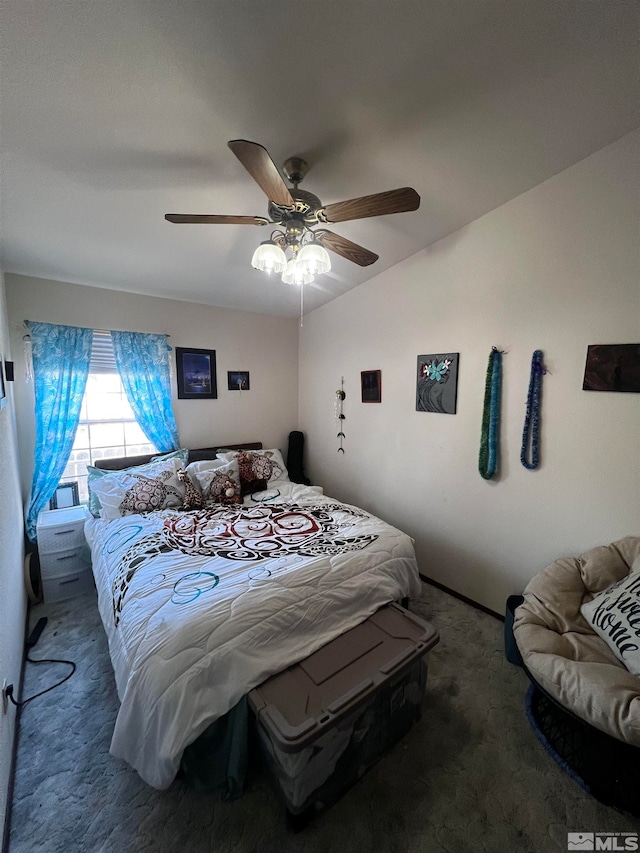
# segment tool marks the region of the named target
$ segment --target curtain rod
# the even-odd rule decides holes
[[[109,333],[111,330],[102,329],[98,329],[92,328],[92,331],[105,334]],[[35,321],[23,320],[23,326],[28,329],[29,327],[29,322],[42,322],[40,321]],[[145,334],[159,334],[163,335],[168,338],[172,336],[167,333],[159,333],[142,333]],[[112,330],[115,331],[133,331],[131,330]],[[68,325],[66,324],[57,324],[60,325]],[[81,328],[87,328],[86,326]]]

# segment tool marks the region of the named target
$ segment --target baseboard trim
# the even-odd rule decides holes
[[[17,707],[16,712],[15,723],[9,773],[9,780],[2,840],[2,853],[8,853],[11,824],[11,819],[19,739],[21,707]],[[31,607],[31,603],[28,599],[26,611],[23,650],[18,691],[13,696],[22,698],[24,684],[26,652],[26,643],[29,633],[29,626]]]
[[[506,620],[504,614],[500,614],[439,582],[420,573],[420,580],[437,588],[473,607],[503,622]]]

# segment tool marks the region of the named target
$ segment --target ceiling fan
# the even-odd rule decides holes
[[[268,218],[256,216],[166,214],[165,219],[173,223],[264,225],[274,224],[280,226],[256,249],[252,261],[254,267],[268,273],[282,273],[283,281],[293,284],[306,284],[313,280],[314,275],[331,269],[327,249],[363,267],[372,264],[378,259],[378,255],[349,240],[322,227],[313,226],[416,210],[420,204],[420,197],[414,189],[407,187],[339,202],[324,206],[316,195],[298,188],[309,168],[306,161],[298,157],[291,157],[283,165],[283,171],[294,187],[288,188],[268,152],[261,144],[245,140],[232,140],[227,144],[232,151],[269,199]]]

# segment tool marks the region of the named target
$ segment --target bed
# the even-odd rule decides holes
[[[177,775],[184,751],[219,722],[229,717],[249,691],[271,675],[292,665],[364,620],[389,601],[419,596],[420,584],[412,540],[406,534],[362,510],[325,496],[320,487],[291,482],[279,450],[263,450],[259,442],[149,457],[105,461],[89,474],[92,516],[86,524],[101,617],[107,636],[120,704],[111,745],[111,754],[128,762],[151,787],[166,789]]]

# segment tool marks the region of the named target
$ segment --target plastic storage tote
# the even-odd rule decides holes
[[[294,826],[303,824],[311,814],[332,804],[395,744],[421,716],[427,669],[424,656],[439,640],[434,627],[394,603],[384,607],[358,626],[330,642],[305,660],[274,676],[249,693],[249,704],[256,717],[260,745]]]

